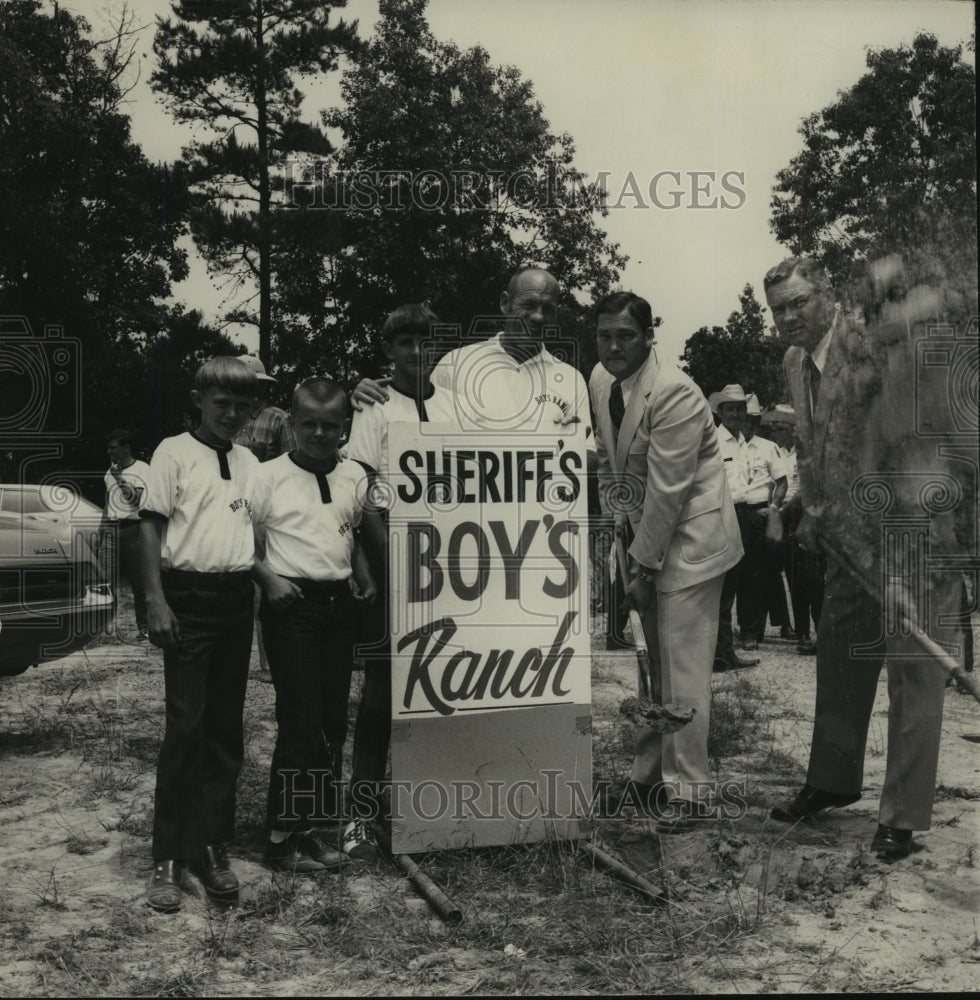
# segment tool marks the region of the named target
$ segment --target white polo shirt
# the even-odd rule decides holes
[[[517,362],[503,347],[499,333],[492,338],[451,351],[438,362],[431,375],[432,383],[455,393],[464,426],[472,425],[476,430],[534,432],[558,429],[555,420],[571,414],[577,415],[585,426],[588,451],[596,449],[590,426],[588,391],[584,377],[574,367],[554,357],[543,345],[539,352],[523,362]]]
[[[776,480],[786,475],[777,444],[756,434],[744,445],[748,468],[748,477],[743,498],[744,502],[755,505],[769,502],[772,488]]]
[[[132,464],[120,471],[119,478],[135,492],[136,503],[129,503],[123,495],[120,484],[110,470],[104,476],[106,494],[105,517],[111,520],[139,520],[139,509],[145,491],[150,468],[148,464],[140,460],[135,460]]]
[[[326,481],[327,492],[322,490],[317,474],[298,466],[289,453],[261,465],[257,473],[253,502],[253,517],[256,525],[265,532],[266,564],[273,572],[281,576],[325,582],[345,580],[351,576],[355,528],[360,524],[366,480],[363,468],[353,460],[339,460],[331,472],[318,474]]]
[[[155,513],[167,518],[162,537],[161,564],[162,568],[206,572],[251,571],[254,559],[254,542],[251,513],[251,503],[255,476],[260,464],[248,449],[233,444],[226,450],[209,446],[189,432],[162,440],[152,456],[140,513]],[[222,476],[222,454],[226,462],[230,479]]]
[[[387,476],[389,467],[388,444],[388,426],[392,423],[407,423],[417,426],[423,422],[449,424],[460,427],[460,415],[453,392],[433,384],[431,394],[422,401],[422,413],[415,398],[398,391],[394,385],[388,385],[389,399],[383,403],[376,403],[354,412],[350,436],[346,449],[347,458],[363,463],[382,478]]]
[[[717,426],[717,433],[719,448],[723,461],[728,482],[729,490],[733,503],[744,502],[748,476],[746,449],[746,444],[741,432],[736,439],[722,423]]]

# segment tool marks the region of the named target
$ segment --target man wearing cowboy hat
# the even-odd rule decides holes
[[[270,460],[294,449],[296,445],[287,414],[281,409],[268,403],[267,398],[269,386],[277,384],[277,380],[266,373],[265,366],[259,358],[251,355],[242,355],[237,359],[254,373],[257,381],[256,401],[248,420],[232,442],[248,448],[261,463]]]
[[[735,505],[743,547],[746,548],[748,509],[744,501],[748,478],[746,445],[742,430],[745,418],[747,398],[740,384],[728,384],[721,391],[712,393],[708,400],[711,411],[721,420],[717,430],[718,443],[726,474],[729,492]],[[718,672],[758,665],[758,658],[741,659],[735,651],[732,624],[732,610],[739,587],[741,560],[727,571],[723,583],[720,601],[718,629],[713,669]]]

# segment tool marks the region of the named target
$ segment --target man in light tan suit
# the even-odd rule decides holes
[[[929,570],[929,556],[968,557],[976,515],[961,484],[970,481],[975,452],[957,457],[946,382],[950,366],[922,364],[915,343],[930,347],[926,330],[915,327],[916,317],[929,315],[936,304],[925,290],[887,307],[893,314],[861,326],[836,308],[834,290],[819,263],[806,258],[789,258],[766,273],[764,287],[778,330],[790,344],[783,364],[798,422],[798,465],[805,516],[797,529],[797,540],[806,548],[828,554],[824,598],[818,630],[815,721],[806,783],[793,799],[772,809],[772,818],[786,822],[811,821],[826,810],[851,804],[861,798],[866,740],[880,671],[887,657],[889,707],[886,769],[872,851],[889,861],[904,858],[913,850],[912,831],[929,829],[937,771],[946,676],[896,620],[896,607],[913,605],[922,628],[955,655],[959,638],[956,624],[961,582],[959,572]]]
[[[631,292],[616,292],[606,297],[595,307],[599,361],[590,378],[590,393],[597,422],[598,469],[605,510],[627,521],[632,578],[626,600],[642,615],[648,647],[659,652],[659,672],[653,683],[661,702],[692,706],[697,710],[693,721],[673,735],[646,734],[639,739],[631,777],[633,798],[661,818],[658,829],[665,834],[689,829],[705,810],[697,804],[713,798],[713,783],[708,770],[707,738],[710,713],[710,684],[723,576],[744,554],[709,405],[693,381],[674,366],[661,364],[653,350],[654,330],[650,304]]]

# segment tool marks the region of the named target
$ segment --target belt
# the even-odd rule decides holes
[[[163,581],[171,583],[225,588],[229,588],[251,582],[251,570],[224,572],[202,572],[168,568],[162,570]]]
[[[123,519],[106,519],[103,523],[107,526],[115,525],[121,528],[133,526],[137,526],[141,523],[139,518],[127,518]]]
[[[767,508],[770,506],[769,501],[764,501],[756,504],[752,504],[745,502],[736,502],[734,505],[737,510],[757,510]]]
[[[299,587],[305,596],[314,599],[337,599],[351,594],[350,586],[347,579],[341,580],[321,581],[302,578],[296,578],[284,577]]]

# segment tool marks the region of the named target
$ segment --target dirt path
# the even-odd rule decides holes
[[[980,744],[980,705],[948,690],[935,820],[912,859],[889,866],[868,853],[884,766],[886,692],[883,678],[872,726],[862,801],[814,827],[789,829],[768,819],[768,805],[796,787],[804,774],[812,717],[814,659],[797,655],[790,644],[771,641],[754,671],[716,677],[713,747],[719,777],[744,783],[747,815],[682,836],[658,838],[645,821],[599,820],[597,833],[609,847],[655,881],[668,883],[673,903],[660,911],[575,857],[566,845],[464,852],[422,860],[467,911],[463,925],[449,929],[433,916],[396,870],[385,864],[321,882],[273,876],[260,865],[263,790],[273,734],[271,687],[252,672],[247,719],[247,756],[240,793],[240,838],[235,865],[243,885],[241,905],[228,913],[210,910],[196,880],[187,878],[184,909],[176,916],[153,915],[145,906],[153,774],[162,725],[162,657],[154,648],[110,642],[0,682],[0,977],[0,995],[134,996],[364,994],[907,991],[974,990],[980,973],[977,917],[980,901]],[[632,655],[596,650],[593,667],[596,776],[622,778],[629,763],[630,741],[615,713],[634,681]]]

